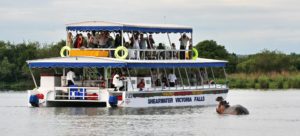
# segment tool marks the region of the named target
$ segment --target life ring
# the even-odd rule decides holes
[[[114,54],[115,57],[119,59],[126,59],[126,58],[128,55],[128,49],[127,48],[123,46],[120,46],[116,48]],[[119,51],[123,51],[124,53],[121,57],[119,54]]]
[[[64,52],[67,51],[69,52],[71,49],[69,46],[65,46],[61,48],[60,53],[61,57],[65,57],[70,55],[69,54],[68,52],[67,55],[64,55]]]
[[[193,55],[192,59],[195,60],[198,58],[198,52],[196,48],[193,48],[192,51],[193,51]]]

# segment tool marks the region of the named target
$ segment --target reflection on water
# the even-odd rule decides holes
[[[47,135],[51,136],[55,135],[68,136],[79,135],[77,136],[96,135],[113,135],[117,136],[122,135],[134,135],[138,136],[143,135],[185,135],[220,135],[237,136],[268,135],[277,136],[288,135],[290,136],[299,134],[300,118],[300,91],[246,91],[231,91],[228,96],[228,100],[232,105],[237,104],[241,104],[249,109],[251,114],[247,116],[217,115],[215,111],[215,107],[183,107],[171,108],[167,107],[161,108],[29,108],[26,106],[27,96],[25,92],[20,93],[10,92],[0,93],[0,118],[1,122],[0,125],[1,135],[7,135],[11,136],[20,135],[24,136],[41,135]]]
[[[199,107],[158,107],[156,108],[53,108],[54,114],[57,115],[65,114],[66,115],[86,115],[90,116],[105,115],[109,116],[120,115],[168,115],[183,114],[187,114],[198,113],[200,114],[204,107],[203,108]],[[49,111],[49,108],[47,108],[47,111]],[[192,110],[196,108],[198,109],[196,110]]]

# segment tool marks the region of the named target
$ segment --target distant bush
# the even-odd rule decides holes
[[[249,74],[245,73],[234,74],[230,74],[228,80],[229,78],[229,86],[232,88],[246,88],[265,89],[281,89],[296,88],[300,88],[300,72],[292,72],[290,73],[286,72],[278,73],[272,72],[274,73],[253,73]]]

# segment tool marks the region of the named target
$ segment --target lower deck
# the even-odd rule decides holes
[[[107,106],[106,102],[94,101],[89,101],[73,100],[50,100],[46,102],[47,107],[107,107]]]

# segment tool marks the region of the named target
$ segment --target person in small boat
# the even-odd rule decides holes
[[[139,83],[137,84],[137,88],[139,88],[139,91],[143,91],[145,87],[145,84],[144,79],[141,79]]]
[[[223,97],[219,97],[215,100],[219,102],[219,104],[216,110],[217,113],[220,114],[225,114],[240,115],[248,115],[249,113],[249,111],[244,107],[240,105],[238,105],[230,106],[228,102],[223,99]]]
[[[74,79],[76,77],[75,73],[74,73],[72,68],[68,71],[67,75],[66,80],[67,78],[67,86],[70,86],[75,84]]]

